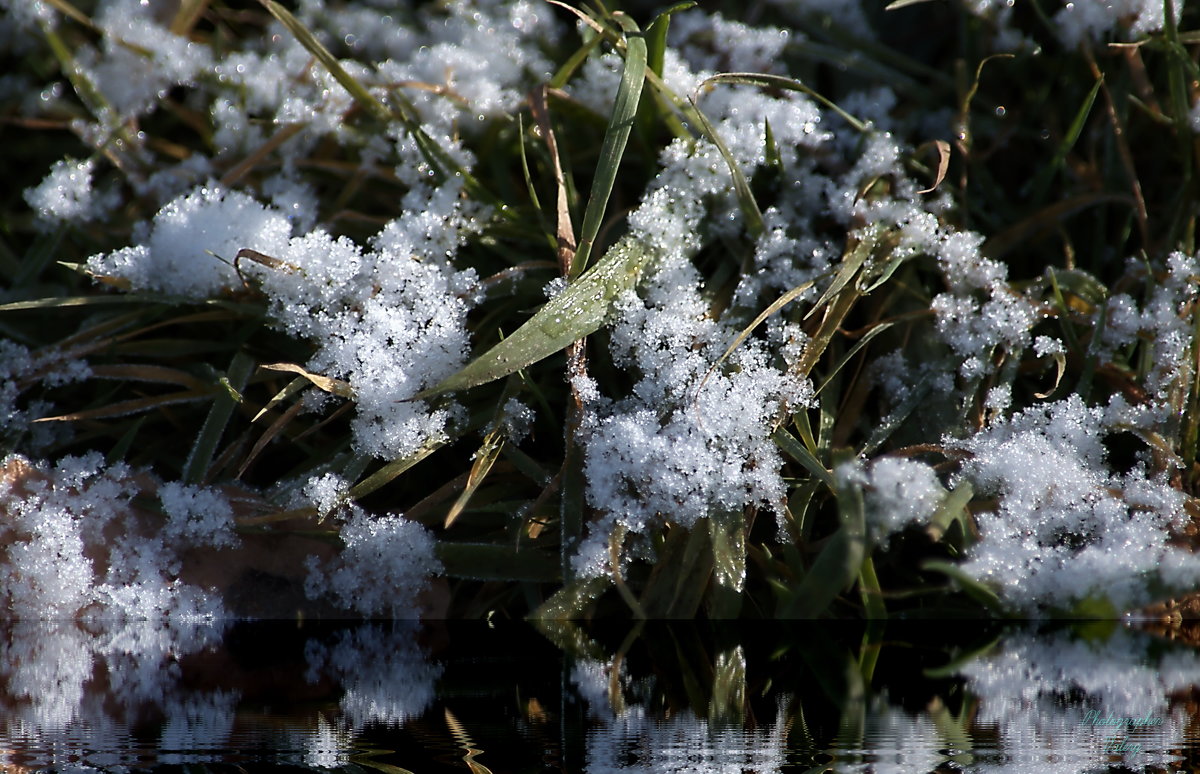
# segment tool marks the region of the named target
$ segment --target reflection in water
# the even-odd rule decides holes
[[[1062,772],[1195,770],[1200,661],[1195,651],[1128,629],[987,632],[965,626],[874,631],[828,625],[730,630],[706,626],[649,625],[615,633],[570,626],[496,629],[385,623],[320,625],[23,622],[0,624],[0,768],[87,771],[151,770],[160,765],[256,764],[285,764],[309,770],[451,772],[543,771],[604,773],[812,772]]]
[[[195,624],[167,627],[157,622],[90,622],[16,622],[0,627],[0,765],[65,768],[194,763],[259,759],[332,768],[348,761],[356,734],[369,723],[400,723],[422,712],[432,700],[438,669],[426,660],[416,642],[416,626],[406,623],[362,625],[302,637],[300,645],[269,630],[260,643],[246,643],[264,633],[227,625]]]
[[[737,712],[744,701],[745,659],[741,647],[717,654],[713,672],[714,695],[709,704],[709,717],[698,717],[690,707],[664,718],[640,701],[626,702],[622,688],[628,681],[619,661],[601,662],[583,658],[572,671],[572,683],[589,708],[596,723],[587,733],[587,772],[705,772],[732,771],[779,772],[784,764],[787,738],[784,712],[779,712],[773,724],[751,728],[733,722],[730,711]],[[653,692],[642,691],[652,700]]]
[[[1012,635],[993,651],[963,665],[958,671],[966,678],[968,689],[980,698],[976,726],[995,732],[1002,760],[987,771],[1073,771],[1120,761],[1132,767],[1166,766],[1183,761],[1179,753],[1195,736],[1187,698],[1200,687],[1200,658],[1193,650],[1165,649],[1149,635],[1119,627],[1104,637],[1081,638],[1064,631],[1038,636],[1028,632]]]

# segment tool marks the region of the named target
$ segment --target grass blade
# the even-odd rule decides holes
[[[475,453],[475,457],[463,490],[448,512],[444,524],[444,528],[449,528],[465,508],[471,498],[491,470],[505,444],[505,437],[502,430],[498,428],[487,434],[479,450]]]
[[[645,39],[636,24],[625,14],[617,12],[612,15],[624,30],[626,43],[625,64],[601,149],[597,168],[583,220],[578,248],[574,257],[568,279],[573,279],[581,274],[585,267],[599,230],[637,112],[644,81],[648,55]]]
[[[215,450],[239,400],[234,393],[241,393],[254,370],[254,360],[242,351],[238,351],[231,362],[226,377],[222,380],[228,389],[219,392],[190,452],[184,467],[182,479],[186,483],[196,485],[204,482],[209,470]]]
[[[758,239],[766,230],[762,215],[749,184],[737,161],[707,117],[698,107],[694,99],[689,97],[691,112],[706,136],[717,148],[730,170],[738,203],[746,220],[747,230],[754,239]]]
[[[831,490],[835,490],[835,482],[832,475],[809,450],[785,429],[779,428],[773,433],[772,438],[782,450],[812,473],[815,478],[823,483]]]
[[[487,352],[431,389],[419,393],[412,399],[417,400],[448,392],[468,389],[512,374],[561,350],[570,344],[597,330],[604,324],[613,302],[620,293],[634,284],[648,256],[645,249],[629,240],[623,240],[608,251],[606,257],[540,309],[533,317]]]
[[[431,441],[411,455],[391,461],[350,489],[348,495],[349,499],[359,499],[375,491],[385,485],[410,468],[427,457],[443,445],[444,441]]]
[[[356,79],[345,70],[337,59],[312,33],[306,26],[275,0],[260,0],[269,13],[288,29],[301,45],[312,54],[361,106],[381,121],[390,122],[394,117],[386,106],[376,98]]]
[[[860,132],[867,132],[871,129],[867,124],[847,112],[827,98],[798,80],[781,76],[768,74],[731,72],[714,75],[702,82],[699,89],[713,83],[728,83],[760,86],[801,92],[811,97],[834,112],[855,129]]]

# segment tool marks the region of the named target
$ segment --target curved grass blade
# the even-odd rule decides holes
[[[646,42],[638,26],[624,13],[614,12],[613,17],[621,26],[625,34],[626,46],[625,62],[613,107],[600,152],[598,164],[581,229],[579,244],[567,279],[573,279],[581,274],[586,265],[600,227],[637,111],[644,82],[648,56]]]
[[[1001,600],[991,588],[969,575],[957,565],[951,562],[939,560],[927,560],[921,564],[921,570],[940,572],[956,582],[964,592],[993,612],[1005,618],[1007,613]]]
[[[849,113],[818,92],[798,80],[781,76],[768,74],[732,72],[733,73],[720,73],[710,77],[701,83],[700,89],[711,83],[727,83],[751,85],[797,91],[808,95],[833,111],[855,129],[865,133],[871,129],[867,124]]]
[[[652,72],[661,76],[664,62],[667,35],[671,14],[695,7],[698,3],[694,0],[683,0],[674,4],[658,14],[647,28],[648,66]]]
[[[518,329],[458,372],[432,388],[417,394],[411,400],[419,400],[447,392],[468,389],[509,375],[551,355],[600,328],[604,323],[617,296],[635,283],[648,257],[647,250],[626,238],[611,248],[605,258],[545,305]]]
[[[698,107],[695,100],[689,96],[691,111],[706,136],[717,148],[730,170],[739,206],[746,220],[747,230],[753,238],[758,239],[766,231],[762,215],[749,184],[737,161],[707,117]]]

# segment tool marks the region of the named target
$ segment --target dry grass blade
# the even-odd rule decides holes
[[[209,0],[180,0],[179,7],[170,25],[170,30],[174,35],[185,36],[189,35],[209,5]]]
[[[983,255],[993,259],[1000,258],[1024,242],[1035,237],[1038,233],[1054,227],[1058,222],[1083,209],[1098,205],[1116,203],[1136,207],[1136,201],[1126,195],[1098,191],[1081,194],[1055,202],[988,239],[982,247]]]
[[[927,143],[925,147],[933,147],[937,153],[938,159],[934,181],[928,188],[918,191],[919,194],[926,194],[934,192],[944,180],[949,166],[951,148],[948,142],[944,140],[936,140],[931,143]]]
[[[227,172],[220,180],[221,186],[230,187],[237,185],[242,179],[247,174],[272,152],[281,146],[304,129],[306,124],[297,123],[284,125],[265,142]]]
[[[189,373],[176,369],[159,366],[136,364],[116,364],[106,365],[100,364],[91,366],[91,375],[97,378],[151,382],[158,383],[175,384],[198,392],[210,389],[209,385]]]
[[[444,528],[449,528],[463,511],[471,498],[493,467],[505,443],[505,437],[501,429],[497,429],[487,434],[480,449],[476,452],[474,461],[462,491],[447,513],[444,523]]]
[[[251,422],[256,423],[269,411],[281,402],[294,396],[303,391],[309,382],[301,376],[289,382],[283,389],[282,389],[273,396],[268,402],[254,417]]]
[[[300,414],[304,407],[303,401],[297,401],[271,423],[251,449],[239,467],[234,477],[236,479],[240,479],[266,446],[275,438]]]
[[[315,386],[325,392],[345,398],[353,398],[354,394],[350,385],[345,381],[312,373],[300,366],[288,363],[261,364],[260,369],[275,371],[294,373],[309,381]]]
[[[103,419],[126,416],[170,405],[209,398],[217,392],[216,388],[209,388],[205,390],[189,390],[157,396],[122,401],[102,407],[49,417],[45,417],[34,420],[35,423]]]
[[[556,188],[556,236],[559,264],[563,275],[568,276],[574,258],[577,246],[569,209],[566,181],[563,171],[556,138],[548,113],[547,102],[548,87],[544,86],[531,95],[531,111],[544,140],[550,157]]]

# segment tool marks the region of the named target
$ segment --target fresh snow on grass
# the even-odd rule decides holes
[[[222,617],[227,590],[186,571],[191,551],[238,553],[260,529],[279,541],[317,532],[337,548],[301,559],[308,596],[364,616],[415,617],[438,574],[465,580],[449,611],[479,611],[480,581],[509,580],[512,615],[569,603],[583,616],[608,587],[606,611],[774,615],[795,609],[797,592],[827,601],[818,614],[879,614],[844,591],[941,589],[946,565],[1012,615],[1117,614],[1196,588],[1200,565],[1192,550],[1198,414],[1194,203],[1185,181],[1196,111],[1175,87],[1195,69],[1149,45],[1103,67],[1137,67],[1137,111],[1110,78],[1092,88],[1092,52],[1111,42],[1169,41],[1191,17],[1150,1],[1041,3],[1039,27],[1007,2],[967,2],[883,12],[853,1],[764,4],[762,22],[695,7],[672,15],[664,49],[654,27],[650,67],[623,159],[596,156],[634,51],[624,18],[598,12],[587,24],[551,4],[457,0],[416,9],[309,0],[288,16],[211,7],[194,20],[136,0],[103,0],[84,24],[42,3],[1,2],[0,36],[26,65],[0,79],[0,100],[21,129],[68,130],[30,142],[41,165],[17,194],[22,215],[6,218],[0,388],[4,442],[0,602],[14,616]],[[525,324],[539,305],[569,298],[568,321],[606,303],[604,324],[585,349],[530,364],[495,364],[493,383],[445,394],[437,387],[504,338],[526,346],[549,334]],[[636,285],[578,300],[564,276],[598,167],[619,172],[592,258],[637,246]],[[894,43],[923,12],[954,19],[983,55],[956,54],[957,86],[928,45]],[[1024,102],[1063,102],[1065,114],[1025,115]],[[1063,62],[1064,82],[1041,83],[1048,56]],[[721,81],[719,73],[767,73],[758,83]],[[724,585],[751,604],[731,608],[718,597]],[[685,578],[711,579],[695,597],[683,593]],[[952,585],[932,604],[961,604]]]

